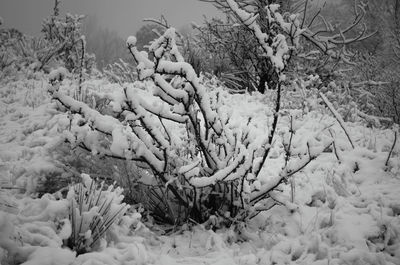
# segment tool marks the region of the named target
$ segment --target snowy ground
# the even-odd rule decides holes
[[[295,191],[294,202],[275,207],[258,215],[247,223],[238,225],[233,228],[215,231],[207,230],[201,225],[184,227],[168,235],[163,235],[153,226],[151,230],[139,221],[137,212],[129,212],[118,225],[113,226],[108,236],[108,244],[103,240],[101,251],[76,256],[74,252],[61,246],[68,233],[68,205],[65,200],[52,195],[36,198],[31,195],[36,187],[37,180],[49,172],[57,170],[49,150],[57,144],[58,127],[62,125],[62,120],[54,110],[47,94],[47,82],[40,77],[36,79],[12,81],[1,84],[0,91],[0,194],[0,264],[7,264],[165,264],[331,264],[400,264],[400,143],[395,148],[388,167],[384,166],[394,138],[393,130],[368,128],[359,123],[346,123],[356,147],[352,149],[339,125],[327,110],[316,109],[305,116],[303,124],[296,136],[304,140],[310,132],[319,132],[321,128],[330,127],[335,134],[340,163],[333,152],[324,153],[308,165],[306,169],[294,175]],[[265,106],[269,96],[261,95],[248,96],[230,95],[234,116],[256,116],[259,131],[267,128],[271,118],[270,110]],[[283,162],[283,155],[278,138],[262,173],[265,180],[277,173]],[[283,191],[279,198],[290,201],[290,185],[282,185]],[[91,87],[113,87],[102,81],[90,81],[87,85]]]

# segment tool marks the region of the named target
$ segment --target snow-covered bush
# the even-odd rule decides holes
[[[354,122],[362,122],[368,126],[377,127],[383,126],[387,127],[393,124],[394,119],[385,115],[381,112],[377,110],[377,103],[382,102],[377,99],[378,93],[374,95],[372,91],[372,87],[377,88],[381,88],[386,83],[373,81],[357,82],[348,82],[342,79],[332,81],[325,86],[322,79],[317,75],[312,75],[306,76],[298,75],[288,87],[282,92],[282,96],[285,100],[282,101],[282,109],[302,109],[304,113],[321,108],[322,99],[320,99],[319,92],[323,92],[327,97],[334,107],[345,121]]]
[[[300,23],[296,15],[282,17],[279,11],[279,5],[267,3],[266,1],[249,1],[249,9],[243,8],[243,4],[232,1],[224,1],[215,1],[217,6],[225,11],[228,17],[225,21],[218,19],[213,19],[207,22],[202,26],[195,26],[199,32],[197,36],[199,46],[209,54],[209,58],[206,59],[212,68],[207,70],[218,75],[232,73],[237,79],[235,83],[237,83],[251,91],[257,91],[264,93],[267,88],[275,90],[280,82],[280,73],[284,70],[291,55],[291,51],[298,42],[298,38],[300,34]],[[285,35],[291,37],[286,39]]]
[[[350,82],[330,82],[327,86],[320,89],[329,99],[345,121],[355,122],[360,121],[371,127],[379,127],[383,126],[388,127],[393,124],[396,120],[395,116],[386,116],[387,112],[380,111],[376,109],[377,105],[380,101],[375,95],[368,91],[370,86],[377,88],[385,85],[381,82],[368,81],[370,82],[348,83]],[[388,109],[388,106],[381,106],[382,109]],[[387,101],[386,104],[390,104]]]
[[[0,69],[2,72],[9,68],[14,68],[18,71],[21,66],[26,66],[32,63],[32,58],[29,58],[29,56],[23,56],[26,54],[30,54],[29,49],[26,44],[27,42],[27,37],[22,34],[22,33],[15,29],[0,29]]]
[[[141,226],[140,220],[141,215],[134,211],[127,213],[129,206],[121,202],[123,198],[121,188],[97,183],[86,174],[82,174],[78,183],[67,188],[68,192],[66,196],[60,192],[53,194],[46,193],[41,198],[21,197],[8,188],[10,184],[0,182],[0,194],[0,264],[86,264],[87,260],[94,260],[103,252],[123,252],[133,248],[140,248],[140,253],[134,252],[121,258],[118,254],[115,259],[143,260],[147,258],[146,250],[135,235],[135,229]],[[98,251],[96,255],[88,253]]]
[[[354,20],[347,25],[332,25],[329,20],[322,15],[322,8],[316,8],[318,4],[311,1],[303,1],[251,0],[247,1],[237,0],[201,0],[213,4],[227,15],[225,20],[217,19],[206,20],[202,26],[194,26],[198,30],[197,39],[197,45],[211,55],[206,58],[210,72],[219,71],[235,75],[243,86],[247,86],[249,90],[257,90],[263,93],[266,88],[275,89],[280,80],[278,76],[274,65],[276,61],[270,55],[284,58],[282,66],[279,70],[289,77],[305,70],[310,74],[320,75],[322,81],[329,83],[339,62],[348,62],[352,55],[346,50],[350,44],[364,40],[371,36],[363,23],[366,12],[366,5],[362,2],[355,1],[354,11]],[[261,35],[263,44],[259,45]],[[256,23],[258,30],[253,30]]]
[[[88,54],[85,50],[86,45],[84,36],[81,33],[81,24],[82,16],[67,14],[65,19],[60,18],[59,13],[59,0],[55,1],[54,13],[51,17],[44,20],[42,27],[43,36],[31,37],[23,34],[15,29],[0,29],[0,74],[9,77],[17,72],[22,71],[27,75],[40,71],[48,73],[54,68],[61,66],[65,67],[69,72],[77,74],[80,81],[86,72],[90,73],[95,63],[95,58],[93,54]]]
[[[392,120],[391,122],[400,123],[400,112],[399,114],[400,104],[399,91],[398,84],[400,79],[400,75],[398,74],[399,62],[395,60],[390,61],[385,57],[378,54],[359,54],[355,60],[357,64],[347,75],[345,79],[347,81],[344,85],[347,93],[351,95],[353,99],[357,104],[360,110],[367,114],[375,116],[386,117]]]
[[[233,215],[245,205],[245,197],[244,187],[239,181],[245,181],[246,174],[252,171],[259,172],[260,164],[254,162],[255,151],[263,145],[263,137],[259,137],[252,143],[249,138],[249,132],[239,125],[232,129],[228,127],[229,117],[222,112],[222,95],[216,93],[209,97],[190,65],[183,62],[174,41],[175,29],[169,29],[163,36],[154,42],[150,49],[154,56],[154,60],[161,69],[155,69],[155,64],[135,48],[132,36],[128,41],[128,46],[138,63],[138,72],[140,79],[152,78],[157,86],[153,92],[153,101],[159,96],[161,100],[150,103],[142,98],[135,87],[130,86],[109,96],[114,112],[119,113],[119,119],[103,115],[83,104],[72,99],[55,90],[51,90],[52,96],[73,112],[71,134],[66,138],[75,145],[85,146],[94,153],[134,160],[146,167],[149,175],[154,175],[155,181],[163,184],[157,194],[160,198],[173,196],[170,203],[183,207],[172,206],[163,218],[171,223],[180,222],[190,217],[200,221],[208,220],[211,210],[215,212],[221,208],[225,211],[231,210]],[[100,131],[112,137],[111,144],[105,147]],[[166,81],[164,73],[174,80],[171,84]],[[93,121],[93,125],[83,124],[87,118]],[[91,137],[92,145],[86,142]],[[183,128],[176,132],[176,126]],[[218,194],[207,195],[214,192]],[[232,198],[227,201],[225,197]]]
[[[0,44],[0,70],[4,77],[11,78],[15,76],[20,72],[29,77],[31,77],[33,73],[40,69],[46,72],[48,72],[50,65],[54,63],[54,59],[52,50],[53,48],[50,43],[41,37],[31,37],[23,34],[17,30],[13,29],[1,29],[0,32],[1,37]]]
[[[59,8],[60,0],[55,0],[54,11],[52,15],[44,20],[42,26],[42,32],[44,35],[44,40],[46,40],[52,48],[46,59],[42,64],[41,68],[43,68],[45,63],[52,59],[59,60],[64,64],[63,66],[70,72],[81,71],[84,69],[90,71],[94,64],[94,59],[93,55],[87,54],[85,50],[86,43],[83,34],[82,36],[81,22],[84,16],[80,15],[74,15],[67,13],[64,20],[61,18]]]
[[[69,210],[69,219],[71,223],[71,235],[67,241],[67,246],[74,250],[79,254],[89,252],[95,249],[99,246],[109,228],[123,216],[129,207],[124,203],[122,203],[123,198],[122,194],[123,190],[118,187],[116,188],[112,185],[105,190],[103,190],[104,181],[100,186],[86,174],[82,174],[82,182],[71,187],[68,193],[67,198],[70,203]]]
[[[262,182],[259,180],[261,170],[265,165],[277,126],[277,114],[270,117],[272,124],[269,135],[259,128],[256,121],[249,117],[232,116],[232,108],[226,100],[229,93],[221,89],[208,89],[188,63],[184,62],[175,42],[175,29],[169,28],[161,37],[153,42],[149,49],[152,61],[147,53],[136,48],[136,37],[128,37],[127,44],[130,52],[136,61],[139,79],[145,79],[152,84],[150,90],[144,90],[135,83],[131,85],[116,86],[113,91],[99,95],[109,100],[110,112],[101,113],[85,104],[63,94],[56,84],[48,90],[54,99],[60,103],[60,108],[71,113],[64,132],[65,139],[75,147],[80,147],[96,155],[134,161],[141,170],[141,184],[148,188],[146,196],[140,201],[150,208],[160,221],[174,223],[181,223],[191,218],[198,222],[204,222],[212,216],[218,216],[225,220],[227,224],[247,218],[254,209],[266,209],[276,202],[272,199],[267,202],[268,206],[263,205],[263,200],[270,197],[270,193],[281,183],[306,165],[330,145],[329,141],[319,139],[315,144],[303,144],[305,156],[296,163],[290,163],[278,174]],[[279,94],[274,100],[273,109],[279,113],[280,99]],[[271,55],[278,67],[283,60],[280,55]]]

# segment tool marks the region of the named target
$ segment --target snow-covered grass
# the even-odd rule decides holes
[[[335,143],[300,171],[291,176],[295,189],[293,202],[290,202],[290,185],[281,185],[272,195],[282,203],[267,211],[262,211],[246,223],[235,223],[229,228],[211,230],[213,219],[204,224],[187,223],[182,227],[172,227],[167,235],[148,218],[142,220],[135,206],[110,227],[106,235],[94,252],[78,255],[64,243],[68,239],[72,229],[69,213],[70,202],[62,193],[46,194],[39,198],[35,194],[39,179],[52,175],[57,176],[62,173],[51,150],[60,143],[60,130],[70,124],[67,115],[57,112],[47,93],[47,76],[34,79],[23,79],[1,84],[0,93],[0,257],[1,264],[222,264],[400,264],[400,143],[395,144],[387,167],[385,164],[394,141],[394,130],[399,128],[388,129],[370,128],[359,122],[344,124],[354,143],[353,149],[340,124],[322,104],[306,113],[293,110],[279,118],[278,131],[272,149],[258,180],[262,186],[279,174],[285,162],[284,146],[289,140],[289,113],[295,117],[292,156],[288,163],[298,163],[307,153],[307,142],[320,138],[320,147],[329,137]],[[250,129],[257,134],[266,133],[273,116],[268,106],[272,98],[271,94],[234,95],[224,92],[225,108],[231,108],[233,122],[242,123],[250,117],[254,118]],[[83,86],[99,94],[113,91],[120,86],[102,80],[88,80]],[[146,95],[146,89],[152,89],[152,83],[138,82],[133,85],[141,95]],[[62,83],[61,89],[67,89],[73,83],[67,79]]]
[[[70,202],[69,213],[69,219],[71,222],[71,228],[68,232],[68,246],[79,254],[81,254],[95,250],[103,238],[110,227],[124,215],[129,208],[125,203],[121,203],[123,199],[122,192],[124,190],[118,187],[114,189],[113,185],[109,186],[107,190],[103,190],[104,181],[100,186],[88,175],[82,174],[82,183],[77,184],[70,189],[67,198]]]

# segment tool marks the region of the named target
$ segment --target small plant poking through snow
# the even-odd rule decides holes
[[[86,174],[82,174],[82,182],[71,187],[66,198],[70,201],[70,211],[69,216],[72,228],[71,235],[67,242],[67,246],[81,254],[91,251],[99,245],[100,241],[105,235],[108,229],[125,214],[129,207],[126,203],[121,203],[123,199],[122,193],[123,189],[119,187],[110,186],[105,190],[103,190],[104,182],[99,185]]]

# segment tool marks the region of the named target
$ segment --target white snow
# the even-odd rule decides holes
[[[326,112],[319,111],[316,105],[305,117],[294,122],[296,155],[305,155],[307,151],[306,143],[310,141],[313,152],[320,152],[329,139],[329,133],[321,129],[328,126],[335,132],[335,140],[340,152],[341,161],[337,161],[333,152],[324,152],[303,170],[294,175],[296,190],[294,203],[275,207],[258,215],[237,233],[234,228],[213,232],[199,225],[168,236],[162,236],[152,232],[140,223],[141,215],[135,212],[124,216],[119,225],[113,227],[109,236],[113,239],[113,243],[102,242],[98,251],[80,255],[61,247],[62,241],[72,233],[68,213],[68,203],[49,195],[36,199],[22,196],[19,190],[1,189],[2,203],[11,203],[11,211],[0,210],[0,258],[2,262],[10,258],[9,253],[16,253],[21,264],[51,264],[56,260],[57,264],[125,264],[130,262],[142,264],[262,264],[266,263],[313,264],[398,264],[400,259],[400,230],[398,192],[400,188],[399,143],[395,147],[388,172],[384,164],[393,141],[393,131],[367,128],[361,124],[345,123],[347,129],[357,146],[354,150],[349,148],[348,141],[337,119]],[[32,81],[38,89],[33,95],[37,98],[34,107],[26,106],[24,99],[28,82],[23,80],[2,87],[1,147],[0,151],[2,187],[12,187],[16,182],[22,189],[34,184],[34,179],[49,170],[55,169],[45,149],[47,141],[57,137],[57,127],[69,126],[69,120],[65,114],[56,115],[40,81]],[[253,121],[247,126],[261,147],[271,114],[265,106],[271,95],[231,95],[227,93],[223,96],[229,104],[225,104],[220,108],[229,114],[232,124],[242,127],[250,116]],[[251,174],[246,178],[253,183],[245,189],[252,199],[281,178],[277,173],[284,164],[279,141],[273,144],[277,153],[268,159],[258,180]],[[225,173],[236,166],[238,161],[231,162],[227,167],[209,179],[199,178],[198,159],[183,165],[178,171],[192,181],[200,182],[204,185],[225,177]],[[114,153],[122,153],[128,140],[121,127],[103,126],[115,135],[112,148]],[[165,112],[162,106],[153,104],[155,98],[141,93],[141,99],[146,101],[146,106],[154,111]],[[290,186],[281,185],[282,192],[271,194],[276,199],[288,201]],[[93,87],[102,87],[105,94],[118,88],[93,80]],[[359,167],[358,172],[352,172],[356,161]],[[257,207],[267,207],[267,202],[260,202]],[[148,82],[139,85],[154,89]],[[86,112],[86,107],[78,103],[77,107]],[[113,125],[113,119],[106,119],[106,124]],[[34,169],[31,176],[26,169]],[[90,117],[97,115],[88,111]],[[282,126],[286,122],[283,117]]]
[[[129,36],[127,40],[127,45],[130,46],[135,46],[137,41],[136,37],[134,36]]]
[[[111,84],[104,80],[87,80],[84,85],[91,88],[94,96],[112,102],[103,114],[91,107],[90,102],[78,102],[71,97],[73,79],[60,67],[48,75],[38,74],[33,79],[22,76],[0,81],[0,264],[74,264],[117,264],[221,264],[308,264],[312,265],[329,264],[383,264],[400,265],[400,143],[394,145],[392,155],[388,156],[394,141],[394,132],[399,127],[385,128],[369,128],[360,120],[345,122],[324,95],[320,94],[330,111],[318,100],[318,92],[306,97],[307,83],[317,82],[315,76],[291,85],[300,87],[299,92],[287,101],[293,105],[280,113],[276,137],[270,146],[266,140],[273,120],[273,91],[241,95],[231,94],[211,81],[197,77],[190,65],[184,63],[173,41],[169,50],[161,48],[162,39],[150,47],[160,57],[167,52],[176,58],[172,62],[162,59],[157,66],[149,58],[148,53],[136,51],[136,37],[128,37],[127,44],[139,62],[140,77],[149,79],[131,84]],[[229,211],[213,215],[206,223],[198,224],[191,220],[181,227],[158,226],[137,204],[129,209],[122,201],[122,189],[112,186],[98,194],[101,202],[111,201],[109,212],[101,221],[107,222],[115,213],[119,217],[89,253],[79,255],[68,247],[67,241],[72,235],[80,238],[90,246],[96,231],[89,229],[91,222],[98,216],[101,206],[90,207],[86,202],[77,208],[75,188],[82,187],[86,192],[93,182],[88,175],[82,174],[82,186],[71,185],[65,199],[60,192],[38,196],[36,191],[41,178],[64,173],[54,156],[54,150],[63,146],[67,139],[75,149],[82,143],[92,150],[93,155],[117,155],[123,158],[149,161],[157,172],[168,171],[167,185],[179,183],[183,191],[191,184],[201,187],[244,177],[239,186],[244,201],[256,202],[254,206],[246,208],[246,213],[255,218],[240,223]],[[210,158],[215,161],[214,171],[202,164],[203,158],[199,155],[187,156],[181,150],[199,153],[187,140],[186,125],[191,117],[200,125],[204,125],[205,118],[218,121],[208,128],[211,132],[209,137],[221,137],[212,145],[207,146]],[[278,48],[275,54],[266,46],[265,51],[279,70],[283,65],[288,47],[279,34],[273,41]],[[195,95],[204,112],[191,116],[185,106]],[[234,0],[227,0],[240,16],[252,25],[256,17],[236,7]],[[271,152],[257,177],[254,171],[265,148],[271,148]],[[284,26],[285,20],[277,13],[278,5],[269,5],[270,17]],[[168,158],[175,162],[176,168],[165,167],[163,147]],[[176,72],[182,76],[167,82],[163,74]],[[60,81],[49,90],[55,100],[51,101],[48,93],[49,79]],[[157,182],[150,175],[141,176],[147,186]],[[292,136],[290,159],[285,162],[285,150]],[[164,39],[172,39],[175,33],[172,28],[164,35]],[[234,224],[228,228],[219,226],[227,219]],[[202,143],[208,143],[203,129],[199,136]],[[259,38],[265,38],[265,34],[254,28]],[[292,109],[297,104],[304,104],[304,109]],[[291,129],[289,117],[295,118]],[[67,106],[71,112],[61,112]],[[81,228],[76,230],[71,220]],[[182,86],[184,78],[190,83]],[[272,187],[278,188],[266,195]],[[349,147],[349,138],[354,147]],[[259,201],[260,196],[269,196]],[[164,228],[170,234],[163,234]]]

